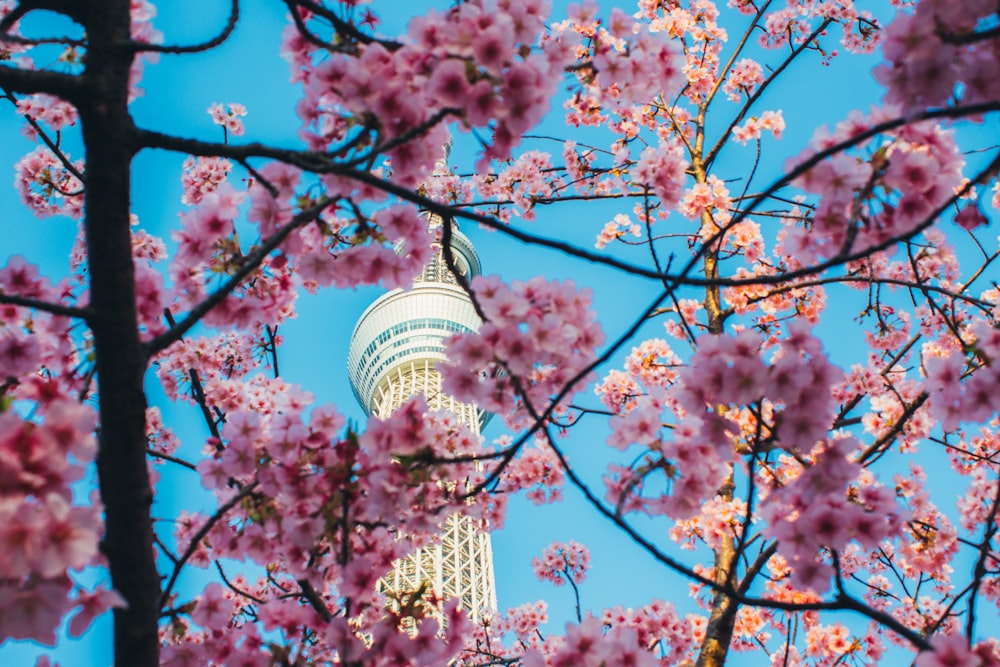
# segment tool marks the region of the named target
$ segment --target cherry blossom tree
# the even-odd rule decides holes
[[[297,90],[298,144],[279,146],[254,141],[240,102],[212,104],[205,122],[218,125],[218,142],[191,138],[169,127],[143,127],[129,114],[146,66],[221,49],[241,21],[239,0],[216,36],[200,44],[173,44],[156,29],[156,4],[146,0],[0,0],[0,93],[34,145],[16,164],[16,194],[36,216],[75,218],[81,229],[64,277],[49,278],[15,248],[0,264],[0,641],[31,639],[51,646],[61,624],[80,636],[100,614],[113,613],[116,665],[572,665],[875,664],[914,660],[919,667],[1000,665],[1000,645],[987,622],[1000,604],[998,382],[1000,288],[990,277],[999,251],[984,229],[1000,200],[997,139],[987,130],[1000,108],[1000,30],[996,2],[924,0],[875,15],[849,1],[642,0],[626,9],[584,2],[554,16],[547,0],[468,0],[412,17],[403,35],[382,34],[378,7],[351,0],[287,0],[282,52]],[[295,314],[299,295],[371,284],[404,288],[439,247],[453,269],[449,240],[458,220],[658,286],[627,323],[601,321],[588,289],[566,279],[456,278],[473,299],[484,325],[450,340],[445,389],[499,415],[510,433],[488,443],[416,396],[390,417],[357,426],[279,374],[280,326]],[[544,600],[473,622],[456,605],[417,589],[388,605],[375,584],[408,549],[431,538],[450,514],[460,511],[485,526],[502,526],[508,498],[522,492],[539,504],[558,500],[568,487],[688,587],[700,612],[686,613],[659,591],[641,608],[590,609],[586,603],[587,547],[555,542],[533,564],[539,579],[573,589],[577,618],[551,631]],[[816,131],[770,183],[762,178],[786,123],[774,91],[792,68],[821,68],[842,51],[869,55],[885,92],[881,104]],[[131,210],[133,159],[152,150],[184,155],[179,221],[168,240],[147,232]],[[217,501],[213,512],[156,516],[150,506],[174,469],[194,471]],[[593,249],[545,233],[544,216],[578,201],[618,203],[610,222],[592,221]],[[150,382],[197,415],[210,435],[192,458],[146,395]],[[570,463],[561,435],[606,427],[604,479],[590,480]],[[833,357],[818,329],[853,306],[861,342],[847,363]],[[476,138],[475,173],[462,174],[447,163],[449,128]],[[528,150],[526,135],[552,114],[564,120],[564,136],[545,138],[554,151]],[[212,579],[197,596],[177,584],[191,568]],[[936,493],[944,483],[960,490],[958,502]],[[438,235],[428,230],[426,213],[444,220]]]

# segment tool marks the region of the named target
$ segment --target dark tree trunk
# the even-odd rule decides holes
[[[129,70],[133,56],[128,44],[130,39],[129,0],[90,0],[83,11],[89,42],[84,80],[87,92],[79,107],[86,156],[85,177],[85,220],[92,319],[100,408],[98,468],[100,490],[106,513],[106,534],[102,547],[109,564],[112,582],[129,606],[114,612],[114,641],[115,665],[157,666],[160,581],[153,553],[153,535],[150,514],[152,494],[146,467],[145,400],[143,381],[146,362],[137,327],[130,227],[130,165],[134,150],[134,130],[127,106]]]

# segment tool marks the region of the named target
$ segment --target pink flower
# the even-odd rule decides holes
[[[543,581],[549,581],[558,586],[562,585],[569,581],[577,584],[582,583],[589,568],[590,560],[589,550],[584,546],[574,541],[568,543],[554,542],[543,551],[542,558],[533,558],[533,567],[536,577]]]
[[[981,667],[982,663],[979,656],[975,655],[970,649],[967,639],[961,634],[944,635],[939,634],[931,637],[932,650],[921,652],[917,657],[914,667]]]
[[[467,101],[470,86],[466,74],[466,61],[459,59],[447,59],[440,62],[435,68],[428,82],[428,92],[441,107],[461,108]]]
[[[233,603],[228,597],[221,584],[213,582],[207,585],[203,594],[197,598],[196,604],[191,613],[191,620],[204,628],[213,630],[218,629],[225,629],[230,624],[234,607]]]
[[[82,606],[69,623],[68,631],[71,637],[79,637],[85,632],[95,618],[112,608],[125,608],[127,604],[123,597],[114,590],[101,588],[91,593],[82,593],[76,597],[76,602]]]
[[[973,231],[979,227],[988,225],[989,221],[976,204],[967,204],[955,215],[954,222],[967,231]]]

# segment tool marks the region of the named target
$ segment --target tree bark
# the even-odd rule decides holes
[[[86,154],[84,222],[88,253],[93,337],[99,395],[100,430],[97,461],[101,497],[105,507],[106,533],[101,547],[108,561],[113,587],[125,598],[128,607],[114,611],[114,664],[152,667],[159,664],[158,624],[160,581],[154,557],[151,518],[152,491],[147,472],[146,451],[144,376],[146,361],[138,333],[130,225],[130,165],[134,152],[134,128],[128,111],[129,71],[131,65],[129,0],[89,0],[82,11],[88,37],[84,83],[87,93],[78,106]]]
[[[734,630],[736,616],[739,606],[731,596],[718,589],[714,594],[705,636],[698,656],[697,667],[724,667]],[[715,553],[713,581],[720,586],[735,584],[736,551],[734,541],[731,536],[725,536]],[[703,303],[707,317],[707,329],[710,335],[723,334],[725,318],[722,308],[721,291],[717,284],[707,286]],[[707,183],[707,177],[701,159],[704,137],[703,131],[704,119],[702,115],[696,140],[693,162],[696,182]],[[705,249],[703,261],[703,269],[706,280],[718,279],[718,246]],[[731,468],[728,479],[715,495],[731,501],[734,488],[733,472]],[[716,226],[710,212],[704,210],[701,222],[704,227],[711,229]]]
[[[712,608],[706,628],[706,635],[703,641],[697,662],[697,667],[721,667],[725,664],[732,638],[739,605],[731,596],[718,590],[713,597]],[[732,575],[736,562],[736,554],[734,540],[727,535],[715,552],[715,564],[713,580],[720,587],[728,584],[737,585]],[[731,500],[733,491],[733,478],[731,473],[727,483],[717,492],[717,496]]]

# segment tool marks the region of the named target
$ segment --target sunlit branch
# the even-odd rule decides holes
[[[730,139],[732,131],[745,117],[751,107],[786,68],[806,49],[810,43],[821,35],[832,22],[832,19],[825,19],[813,32],[791,51],[786,59],[779,64],[748,98],[740,110],[717,140],[714,146],[709,150],[704,159],[704,163],[706,167],[712,164],[720,151]]]
[[[1000,510],[1000,480],[995,480],[994,485],[995,489],[991,507],[988,515],[983,525],[983,536],[978,548],[978,556],[973,571],[970,594],[967,606],[966,636],[971,642],[975,626],[976,610],[976,604],[980,590],[987,574],[986,563],[990,555],[990,545],[997,532],[997,517]]]
[[[748,40],[758,26],[758,22],[771,4],[771,0],[766,0],[757,10],[730,56],[717,75],[715,82],[702,103],[705,107],[711,103],[736,60],[743,51]],[[746,105],[749,106],[749,100]]]

